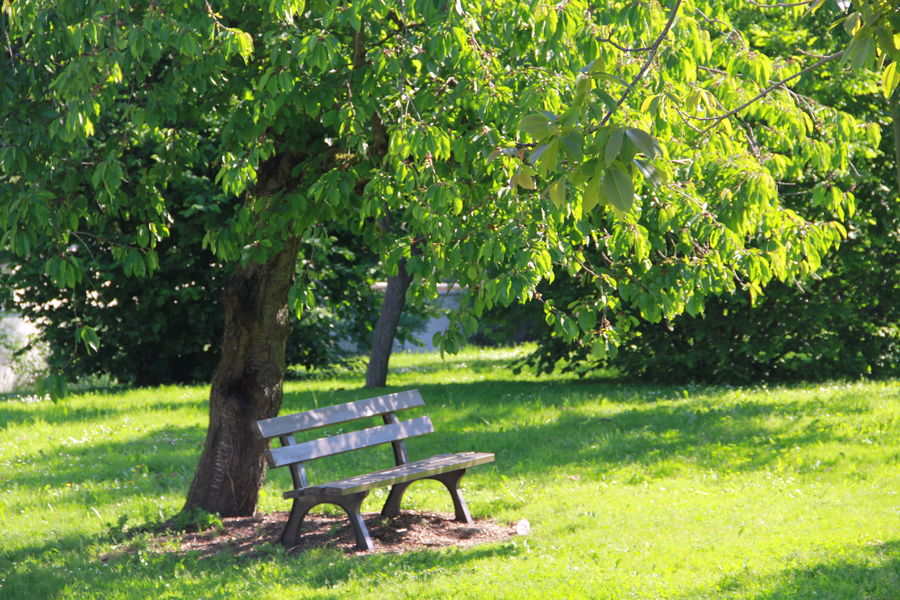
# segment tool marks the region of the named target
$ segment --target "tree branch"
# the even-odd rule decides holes
[[[721,115],[713,117],[693,117],[694,119],[702,121],[713,121],[713,123],[701,131],[701,135],[707,133],[718,125],[722,121],[746,108],[778,88],[808,72],[815,69],[828,62],[841,57],[845,51],[841,51],[824,57],[796,73],[767,87],[754,97],[735,108]]]
[[[601,42],[608,43],[617,49],[623,52],[632,53],[646,52],[652,49],[652,46],[640,47],[626,47],[621,45],[616,42],[611,38],[604,38],[596,38]]]
[[[788,8],[811,5],[821,0],[806,0],[795,2],[774,3],[770,4],[766,3],[762,3],[755,0],[746,0],[753,5],[762,8]]]
[[[666,24],[663,30],[653,43],[649,46],[649,53],[644,63],[640,69],[617,102],[615,107],[610,109],[600,121],[599,126],[603,126],[610,118],[613,114],[625,101],[654,60],[660,45],[667,35],[673,24],[683,0],[676,0],[670,11]]]

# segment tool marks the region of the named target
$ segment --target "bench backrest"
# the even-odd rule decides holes
[[[267,460],[270,467],[290,466],[296,489],[308,486],[303,462],[372,446],[388,443],[393,445],[395,461],[398,465],[409,462],[403,440],[430,433],[434,431],[430,418],[426,416],[400,422],[395,413],[422,406],[424,402],[418,390],[411,390],[258,421],[257,428],[260,435],[266,439],[279,438],[282,447],[270,448],[267,453]],[[294,434],[332,425],[378,416],[382,417],[385,425],[373,427],[299,443],[294,438]]]

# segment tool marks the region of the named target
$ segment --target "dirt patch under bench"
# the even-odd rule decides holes
[[[453,515],[424,512],[405,512],[394,518],[384,518],[376,513],[363,515],[374,545],[373,551],[356,550],[353,532],[345,515],[308,514],[303,524],[298,545],[287,548],[288,554],[322,547],[336,547],[350,554],[395,553],[451,546],[462,547],[507,540],[522,532],[521,524],[498,523],[488,520],[476,520],[473,525],[452,521]],[[272,546],[280,545],[279,538],[287,520],[288,512],[277,512],[249,517],[222,518],[223,527],[196,533],[162,534],[156,547],[171,548],[177,552],[197,552],[204,557],[227,552],[237,557],[257,555],[265,548],[270,551]]]

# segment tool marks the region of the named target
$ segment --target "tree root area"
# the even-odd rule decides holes
[[[298,544],[284,549],[280,542],[280,536],[287,520],[287,511],[247,517],[223,518],[223,527],[207,531],[164,536],[159,546],[171,548],[180,553],[197,552],[203,557],[219,554],[231,554],[237,557],[251,556],[274,552],[296,553],[318,548],[337,548],[348,554],[394,553],[453,546],[462,547],[507,540],[516,535],[515,525],[477,519],[472,525],[453,521],[453,515],[425,512],[404,512],[393,518],[384,518],[376,513],[365,514],[364,518],[374,545],[373,551],[356,550],[353,532],[345,515],[308,514],[302,526]]]

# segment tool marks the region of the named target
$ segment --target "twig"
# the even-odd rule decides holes
[[[703,71],[720,75],[727,75],[726,71],[716,68],[700,65],[698,65],[697,68]]]
[[[11,42],[9,36],[6,25],[6,21],[4,18],[2,21],[3,31],[10,59],[10,64],[12,68],[14,75],[18,73],[15,62],[15,56]]]
[[[603,126],[613,114],[625,101],[654,60],[660,45],[667,35],[673,24],[678,11],[682,3],[682,0],[676,0],[669,14],[667,22],[663,30],[649,48],[649,54],[644,63],[640,69],[617,102],[615,107],[610,109],[600,121],[599,126]]]
[[[629,53],[634,53],[645,52],[651,50],[653,46],[639,47],[635,48],[622,46],[610,38],[597,38],[599,42],[604,42],[609,44],[621,51]]]
[[[769,86],[752,98],[739,106],[721,115],[713,117],[692,117],[697,120],[704,121],[713,121],[713,123],[701,131],[701,135],[707,133],[718,125],[722,121],[746,108],[778,88],[808,72],[817,68],[824,64],[842,56],[846,51],[839,52],[825,56],[819,60],[796,73]]]
[[[788,8],[811,5],[821,0],[806,0],[795,2],[789,2],[769,4],[759,2],[755,0],[746,0],[753,5],[762,8]]]

